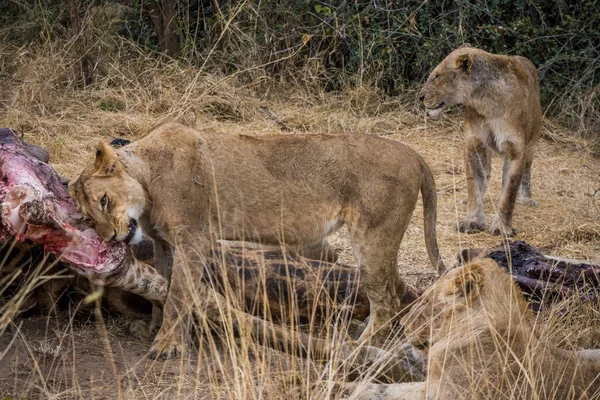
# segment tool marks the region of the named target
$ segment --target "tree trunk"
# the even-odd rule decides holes
[[[69,11],[69,15],[72,34],[75,38],[74,48],[78,59],[77,64],[78,62],[77,68],[84,84],[85,87],[93,82],[93,64],[87,54],[87,39],[85,34],[82,29],[78,0],[66,0],[66,5]]]
[[[171,57],[178,57],[181,53],[180,41],[177,32],[176,0],[148,0],[144,3],[144,7],[150,18],[153,24],[159,40],[159,45],[161,52]]]

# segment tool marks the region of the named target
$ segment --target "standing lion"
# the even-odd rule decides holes
[[[426,108],[428,117],[436,118],[450,105],[465,104],[465,137],[466,145],[465,160],[468,188],[467,218],[458,224],[459,231],[469,233],[479,232],[485,230],[485,218],[483,204],[483,197],[490,177],[492,151],[504,156],[502,191],[496,215],[488,229],[494,235],[505,234],[512,237],[515,233],[512,224],[512,217],[517,194],[520,186],[520,204],[532,206],[538,205],[531,197],[531,169],[534,147],[540,136],[542,114],[537,69],[528,59],[518,56],[495,55],[476,48],[462,47],[450,53],[430,74],[419,96]]]
[[[154,240],[155,266],[166,276],[172,275],[161,326],[152,349],[152,355],[162,358],[171,358],[187,351],[190,305],[200,300],[198,287],[212,244],[219,240],[245,240],[271,245],[285,244],[301,251],[305,248],[324,254],[328,252],[325,237],[347,224],[361,278],[360,282],[370,301],[370,320],[360,339],[383,343],[392,330],[390,322],[402,308],[401,300],[406,288],[397,270],[397,256],[402,238],[409,223],[420,191],[423,199],[425,243],[432,264],[440,274],[445,268],[439,254],[436,232],[436,192],[434,179],[425,161],[415,151],[400,143],[369,135],[276,135],[259,137],[199,131],[174,123],[157,126],[146,137],[118,150],[101,141],[94,160],[69,187],[84,216],[89,217],[102,239],[135,243],[141,235],[141,229]],[[160,323],[159,313],[155,313],[155,326]],[[204,310],[206,305],[197,304],[196,309]]]

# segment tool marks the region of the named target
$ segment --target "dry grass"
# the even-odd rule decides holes
[[[458,234],[454,228],[458,219],[464,215],[466,194],[462,157],[461,121],[457,113],[436,122],[427,121],[410,101],[383,101],[368,85],[336,95],[315,91],[312,86],[281,87],[264,79],[249,83],[238,82],[237,76],[214,76],[174,62],[161,62],[130,50],[104,60],[108,73],[86,89],[78,87],[70,43],[49,43],[40,47],[16,48],[0,43],[1,68],[11,73],[15,79],[0,78],[0,124],[18,130],[26,140],[43,146],[50,151],[52,165],[66,178],[73,178],[92,158],[96,141],[113,137],[136,139],[162,121],[175,120],[198,129],[214,129],[231,134],[281,134],[280,127],[260,108],[265,105],[291,128],[291,133],[365,132],[401,141],[416,149],[431,166],[438,186],[438,241],[447,266],[462,248],[497,246],[499,239],[484,233],[473,235]],[[0,337],[0,363],[4,364],[0,395],[34,398],[140,398],[155,399],[167,397],[275,399],[290,395],[299,388],[307,389],[305,397],[319,398],[309,388],[316,382],[328,387],[345,374],[333,363],[321,365],[287,356],[225,333],[218,341],[211,335],[202,340],[192,360],[154,364],[142,358],[149,345],[132,339],[127,333],[123,319],[107,319],[103,325],[87,320],[57,318],[24,320],[14,335],[4,332]],[[598,176],[585,167],[592,162],[588,143],[546,120],[543,139],[539,145],[533,171],[533,192],[540,205],[537,209],[516,206],[514,222],[519,238],[554,255],[582,259],[593,257],[600,251],[599,206],[591,195],[600,185]],[[565,306],[569,313],[551,314],[543,323],[555,330],[556,340],[570,347],[600,346],[595,336],[598,315],[595,307],[578,304]],[[422,285],[430,283],[432,275],[423,240],[422,211],[418,206],[397,258],[400,270],[407,280]],[[494,161],[492,178],[486,197],[486,213],[491,216],[499,196],[501,160]],[[330,240],[343,250],[342,261],[353,262],[347,235],[342,231]],[[336,324],[320,334],[334,343],[346,339]]]

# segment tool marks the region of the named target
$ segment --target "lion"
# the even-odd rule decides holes
[[[537,69],[529,60],[520,56],[495,55],[476,48],[462,47],[453,51],[432,71],[418,96],[425,106],[429,117],[436,118],[448,107],[455,104],[463,104],[465,108],[465,161],[468,191],[467,217],[458,223],[459,232],[473,233],[485,230],[485,221],[483,198],[491,173],[491,159],[494,152],[504,155],[502,189],[497,212],[489,228],[491,234],[513,236],[517,233],[512,227],[512,218],[518,190],[520,186],[520,204],[535,207],[538,203],[531,198],[531,169],[535,145],[540,137],[542,116]]]
[[[28,315],[35,314],[60,316],[72,312],[90,312],[95,305],[87,305],[81,300],[94,289],[89,280],[85,276],[72,275],[68,264],[63,260],[55,257],[41,245],[28,240],[21,241],[6,233],[0,240],[0,281],[7,283],[0,288],[0,305],[9,313],[16,315]],[[119,313],[134,321],[131,326],[133,334],[139,337],[147,337],[147,332],[136,330],[137,322],[149,319],[150,302],[134,293],[111,287],[103,287],[102,308],[107,311]],[[33,159],[43,163],[50,162],[50,154],[44,148],[19,139],[22,150]],[[146,239],[132,246],[132,252],[135,259],[148,262],[153,258],[151,241]],[[69,307],[71,301],[78,302],[74,308]],[[59,176],[60,181],[66,188],[67,182]]]
[[[521,292],[505,269],[498,266],[492,259],[484,258],[461,267],[450,269],[428,288],[401,319],[408,342],[416,347],[428,349],[427,374],[426,383],[381,385],[375,384],[359,386],[355,384],[341,384],[339,389],[361,399],[438,399],[442,400],[515,398],[524,399],[590,399],[600,397],[600,350],[569,351],[555,346],[548,334],[536,326],[535,318]]]
[[[345,224],[348,228],[361,277],[360,283],[368,295],[370,307],[369,322],[360,337],[361,341],[383,342],[391,330],[390,321],[399,311],[405,286],[396,267],[399,246],[412,215],[420,191],[423,199],[425,244],[431,262],[440,274],[445,268],[439,254],[436,233],[436,195],[435,182],[428,166],[416,152],[401,143],[369,135],[278,135],[259,137],[202,132],[174,123],[166,123],[155,128],[145,137],[117,150],[102,141],[98,146],[95,160],[70,186],[70,192],[84,215],[92,220],[97,231],[104,240],[135,242],[142,231],[155,240],[155,265],[166,276],[172,271],[170,286],[160,329],[151,348],[151,355],[162,359],[175,357],[187,350],[188,336],[186,321],[190,318],[190,300],[199,293],[191,288],[201,274],[212,244],[217,240],[243,240],[271,244],[284,244],[300,249],[326,247],[325,237]]]

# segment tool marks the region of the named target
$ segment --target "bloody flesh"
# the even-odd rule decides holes
[[[127,247],[122,243],[105,243],[93,228],[84,223],[82,216],[69,195],[66,187],[52,167],[32,156],[23,143],[11,129],[0,129],[0,198],[2,225],[0,229],[0,240],[6,240],[10,234],[19,241],[28,240],[43,245],[45,250],[58,255],[75,269],[78,273],[98,279],[115,273],[126,257]]]

